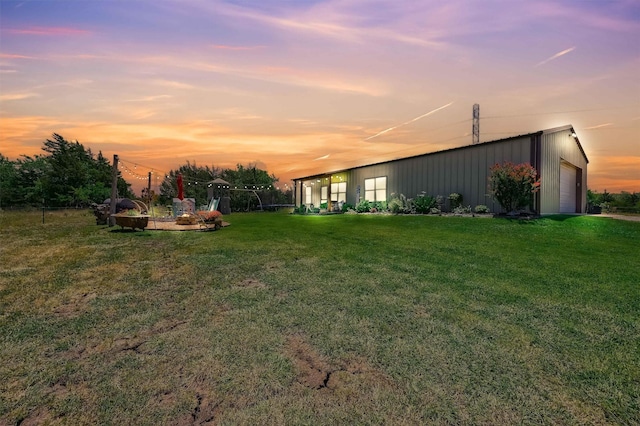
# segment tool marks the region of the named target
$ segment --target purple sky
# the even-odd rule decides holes
[[[206,0],[0,1],[0,153],[11,158],[39,153],[43,141],[55,132],[111,157],[115,153],[143,177],[151,169],[159,175],[189,161],[202,165],[227,167],[254,162],[286,181],[290,178],[470,144],[472,104],[480,103],[481,142],[572,123],[589,158],[589,188],[600,191],[640,191],[640,4],[637,0],[525,1],[462,0],[436,1],[212,1]]]

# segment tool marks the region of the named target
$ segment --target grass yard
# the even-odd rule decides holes
[[[273,213],[229,215],[231,226],[217,232],[124,231],[96,225],[90,211],[48,213],[44,225],[39,213],[0,212],[0,424],[358,424],[640,424],[640,223],[597,217],[554,216],[526,222],[477,218],[363,215],[297,216]]]

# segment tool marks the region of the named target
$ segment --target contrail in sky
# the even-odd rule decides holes
[[[421,119],[434,113],[448,107],[454,103],[452,102],[447,104],[415,118],[403,123],[396,126],[391,127],[363,140],[369,140],[379,136],[393,130],[411,123]]]
[[[558,53],[536,64],[536,67],[543,65],[551,61],[569,53],[574,50],[575,50],[576,46],[569,48]]]
[[[606,124],[602,124],[589,127],[584,128],[584,130],[593,130],[605,127],[611,126],[614,124],[612,123],[604,123]]]

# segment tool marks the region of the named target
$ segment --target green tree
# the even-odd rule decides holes
[[[605,189],[601,195],[601,202],[604,203],[610,203],[614,201],[614,198],[612,194],[611,194]]]
[[[0,210],[4,207],[11,206],[18,196],[17,185],[18,172],[17,171],[16,163],[10,160],[0,153]]]
[[[182,174],[184,195],[185,198],[194,198],[197,206],[208,203],[207,183],[219,177],[221,173],[220,169],[213,166],[197,166],[195,162],[191,164],[188,160],[187,163],[178,167],[178,169],[172,170],[165,176],[160,186],[160,194],[159,199],[161,203],[169,203],[178,195],[177,180],[178,174]]]
[[[635,207],[640,201],[640,193],[633,192],[621,191],[622,192],[615,197],[615,206],[628,208]]]
[[[37,155],[33,157],[29,156],[23,156],[16,161],[17,174],[16,187],[18,194],[13,203],[14,206],[22,206],[26,205],[37,206],[42,205],[43,201],[46,204],[44,185],[49,168],[49,164],[45,156]]]
[[[268,173],[266,170],[259,169],[255,163],[251,163],[246,166],[237,163],[236,169],[225,169],[222,173],[221,177],[232,185],[233,188],[245,189],[249,191],[230,191],[231,203],[231,209],[235,211],[254,210],[258,205],[258,201],[253,192],[255,190],[264,204],[277,204],[286,197],[273,186],[278,180],[276,176]]]
[[[537,172],[529,163],[514,164],[510,162],[506,162],[501,164],[496,164],[490,168],[489,186],[491,193],[498,203],[509,213],[522,209],[532,204],[532,195],[539,190],[540,181],[537,177]]]
[[[43,179],[43,188],[45,197],[51,205],[64,207],[71,206],[79,207],[88,205],[93,202],[102,202],[111,195],[112,167],[100,152],[96,159],[90,149],[86,149],[77,141],[72,143],[64,139],[61,135],[54,133],[51,139],[46,140],[42,149],[49,154],[46,158],[48,163],[47,172]],[[119,197],[133,197],[130,185],[118,174],[117,187]]]

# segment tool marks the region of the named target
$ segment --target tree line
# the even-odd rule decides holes
[[[610,193],[605,189],[602,193],[590,190],[587,191],[587,200],[590,206],[594,207],[598,207],[605,211],[618,211],[634,213],[640,213],[640,192],[632,192],[622,191],[616,194]]]
[[[97,155],[77,141],[71,142],[55,132],[51,138],[43,142],[43,154],[32,156],[23,155],[15,161],[10,160],[0,152],[0,208],[46,207],[87,207],[93,203],[101,203],[111,196],[112,172],[112,163],[99,152]],[[274,187],[277,178],[252,164],[245,166],[238,164],[235,170],[198,165],[189,162],[166,174],[159,188],[159,193],[147,194],[145,188],[141,198],[163,204],[170,204],[173,198],[177,196],[177,174],[183,175],[184,197],[194,198],[199,205],[206,204],[208,200],[208,183],[218,177],[235,185],[251,184],[259,185],[262,189],[261,197],[264,203],[273,204],[284,204],[291,197]],[[231,207],[236,211],[255,208],[256,202],[255,197],[251,193],[230,191]],[[118,171],[117,184],[118,196],[122,198],[136,198],[130,185]]]

